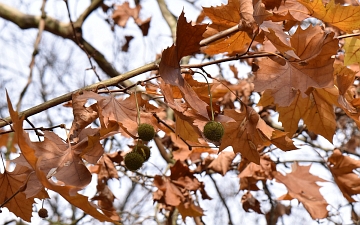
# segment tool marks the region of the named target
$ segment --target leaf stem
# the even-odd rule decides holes
[[[196,72],[202,75],[205,79],[207,83],[209,96],[210,100],[210,107],[212,119],[213,122],[214,120],[214,115],[212,103],[212,96],[209,83],[205,75],[199,72]]]
[[[138,104],[137,95],[137,91],[135,87],[135,99],[137,111],[137,121],[139,126],[141,122],[140,119],[140,110]]]

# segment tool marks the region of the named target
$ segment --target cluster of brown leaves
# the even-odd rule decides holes
[[[173,159],[177,160],[171,168],[169,176],[155,175],[153,185],[158,188],[153,194],[153,199],[160,204],[162,209],[171,210],[177,209],[183,217],[198,217],[204,215],[203,209],[192,199],[195,192],[200,191],[203,199],[211,199],[205,192],[205,185],[196,178],[194,174],[216,172],[224,175],[233,167],[232,163],[237,153],[241,154],[241,161],[238,166],[240,189],[245,191],[241,201],[245,210],[261,213],[260,203],[249,191],[259,191],[258,183],[275,179],[286,186],[288,192],[277,200],[298,199],[314,219],[328,217],[327,203],[320,193],[318,182],[326,181],[310,173],[310,165],[304,166],[294,163],[291,172],[285,175],[277,171],[275,163],[263,150],[272,145],[284,151],[297,149],[291,138],[297,132],[300,119],[306,124],[307,131],[323,136],[331,142],[336,129],[335,107],[341,109],[360,126],[360,99],[352,90],[356,72],[347,67],[360,63],[360,42],[357,37],[347,38],[344,44],[339,41],[338,35],[352,32],[360,26],[360,6],[342,6],[333,0],[324,5],[322,0],[261,0],[249,1],[229,0],[227,4],[203,9],[199,22],[205,17],[212,21],[210,25],[187,22],[184,13],[179,16],[177,27],[176,42],[163,51],[159,69],[160,78],[157,83],[146,84],[146,94],[163,96],[166,106],[174,111],[176,121],[166,121],[167,126],[160,125],[157,116],[165,110],[154,106],[137,94],[132,94],[126,98],[116,98],[113,94],[103,95],[88,91],[75,94],[72,101],[74,120],[67,140],[63,140],[53,132],[45,131],[43,141],[33,143],[23,128],[23,121],[8,102],[15,135],[12,143],[17,143],[21,150],[21,156],[13,161],[17,164],[13,172],[6,171],[0,175],[1,186],[0,203],[12,198],[5,206],[21,218],[30,221],[33,198],[48,198],[45,187],[58,193],[71,203],[100,221],[120,221],[113,204],[115,198],[107,184],[108,179],[119,178],[114,164],[123,165],[122,152],[105,153],[100,141],[117,133],[137,139],[138,107],[140,111],[141,122],[153,125],[155,129],[164,131],[165,135],[162,139],[162,145],[172,151]],[[194,71],[181,69],[180,61],[185,56],[203,53],[210,55],[223,54],[234,56],[247,53],[254,58],[259,51],[272,52],[272,57],[247,61],[255,74],[254,80],[240,80],[237,84],[216,80],[209,84],[195,80],[192,76]],[[359,161],[343,155],[339,150],[335,150],[327,160],[327,165],[344,196],[350,202],[356,201],[352,196],[360,193],[359,185],[360,180],[353,170],[360,167]],[[140,4],[132,9],[127,2],[117,6],[112,15],[113,21],[123,28],[131,16],[146,36],[150,20],[144,21],[139,20]],[[250,105],[249,98],[253,90],[262,94],[258,106],[271,107],[278,112],[284,131],[273,129]],[[202,133],[205,125],[213,117],[224,126],[224,135],[220,143],[212,143],[219,146],[219,151],[210,149]],[[87,198],[76,192],[88,185],[91,179],[91,172],[98,175],[97,195],[92,199],[104,213],[99,212]],[[201,48],[200,41],[204,38],[216,36],[234,27],[238,30]],[[327,29],[319,25],[301,26],[303,19],[314,17],[324,22]],[[290,212],[290,208],[277,202],[275,207],[275,219]],[[97,129],[88,126],[97,119],[101,123]],[[187,160],[196,165],[196,170],[190,171]],[[94,104],[85,106],[89,99],[96,100]],[[222,151],[230,145],[234,151]],[[236,109],[234,101],[240,102],[240,108]],[[231,68],[236,78],[238,70]],[[267,213],[268,222],[274,218]],[[189,145],[196,146],[190,152]],[[212,91],[209,97],[208,87]],[[85,164],[93,164],[89,168]]]

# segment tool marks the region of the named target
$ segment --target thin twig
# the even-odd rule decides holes
[[[219,196],[221,201],[223,204],[228,214],[229,222],[228,224],[231,225],[233,224],[230,210],[229,209],[228,205],[227,205],[225,200],[221,193],[215,180],[212,176],[213,175],[209,175],[209,177],[212,181]]]
[[[67,10],[69,19],[73,32],[74,37],[73,37],[76,43],[86,54],[88,58],[91,68],[95,74],[98,79],[99,83],[101,80],[101,79],[96,70],[96,68],[93,64],[91,60],[92,57],[86,49],[82,43],[81,45],[82,35],[81,26],[76,28],[79,30],[76,30],[73,22],[71,18],[68,2],[69,1],[65,0],[64,1],[66,5]]]
[[[33,73],[33,69],[35,64],[35,58],[39,51],[39,46],[45,26],[45,22],[46,16],[45,8],[46,0],[43,0],[41,8],[41,18],[38,25],[38,32],[34,45],[34,49],[32,55],[31,61],[29,65],[29,68],[30,70],[27,82],[25,86],[21,92],[19,98],[16,108],[16,110],[20,110],[21,104],[22,101],[28,88],[32,82]]]

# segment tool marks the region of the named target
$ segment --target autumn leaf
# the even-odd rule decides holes
[[[92,216],[100,221],[107,221],[116,222],[111,219],[105,215],[98,212],[94,206],[90,204],[87,197],[77,193],[78,188],[73,186],[66,185],[62,186],[57,185],[48,180],[46,176],[40,169],[38,163],[42,161],[42,156],[39,160],[35,155],[35,152],[33,144],[30,140],[28,134],[24,131],[22,127],[23,123],[23,118],[19,118],[18,113],[14,111],[9,98],[7,94],[8,107],[13,123],[13,128],[17,137],[17,141],[22,153],[26,160],[36,173],[36,176],[43,186],[58,193],[63,197],[71,204],[81,209],[86,213]]]
[[[200,137],[198,133],[194,128],[188,121],[184,120],[177,114],[175,114],[175,134],[184,139],[184,140],[188,140],[194,142],[199,142],[198,139]]]
[[[114,156],[115,155],[120,158],[122,158],[117,162],[119,163],[124,160],[123,159],[119,153],[120,152],[114,152],[116,153],[108,154],[103,154],[103,155],[96,165],[91,165],[90,164],[89,169],[91,173],[96,173],[98,178],[98,184],[100,180],[102,182],[103,182],[113,178],[118,179],[119,177],[117,169],[116,169],[114,164],[110,157]]]
[[[292,166],[292,172],[285,175],[283,175],[279,172],[273,172],[274,176],[277,181],[284,184],[287,188],[288,192],[285,199],[289,199],[289,197],[295,198],[299,200],[303,204],[305,208],[313,219],[319,219],[328,217],[328,212],[326,208],[328,204],[327,203],[324,198],[321,194],[319,190],[320,186],[317,185],[316,182],[326,182],[317,176],[313,175],[309,172],[311,165],[307,166],[300,166],[296,161]]]
[[[204,215],[204,210],[200,207],[191,202],[187,202],[183,204],[182,203],[177,206],[177,208],[182,217],[183,221],[185,221],[186,217],[199,217]]]
[[[90,124],[98,117],[98,113],[96,110],[95,104],[92,105],[88,107],[84,107],[87,101],[87,99],[81,98],[83,99],[78,99],[80,95],[80,93],[76,93],[72,95],[72,105],[74,118],[69,134],[70,140],[72,140],[78,136],[78,135],[81,131],[83,129]],[[78,140],[74,140],[75,142]]]
[[[267,213],[266,214],[266,219],[268,224],[276,224],[278,220],[279,217],[281,217],[286,214],[286,215],[290,215],[291,213],[291,205],[286,206],[282,204],[279,202],[275,202],[275,206],[273,211],[271,210]]]
[[[129,2],[125,2],[121,5],[117,5],[112,15],[112,18],[116,24],[122,27],[125,27],[127,22],[130,17],[133,17],[134,19],[138,18],[138,15],[141,7],[142,6],[138,5],[134,8],[130,8]]]
[[[255,191],[260,189],[256,185],[258,181],[262,181],[271,180],[273,179],[273,172],[276,171],[276,167],[275,163],[271,160],[269,156],[265,155],[263,155],[260,159],[260,165],[254,164],[256,163],[251,162],[246,166],[244,170],[241,171],[239,175],[240,181],[240,190],[251,190]]]
[[[90,128],[86,128],[81,131],[79,135],[79,139],[77,143],[72,144],[72,150],[73,148],[75,154],[77,154],[88,162],[92,164],[96,164],[100,157],[103,155],[104,151],[103,145],[100,142],[100,136],[99,129]]]
[[[352,158],[348,156],[344,156],[338,149],[335,149],[332,155],[328,159],[329,168],[333,176],[335,181],[342,193],[345,198],[350,202],[356,202],[356,200],[352,198],[352,195],[360,194],[360,179],[358,175],[354,173],[355,169],[360,167],[360,161]]]
[[[241,4],[246,1],[229,0],[227,4],[214,7],[204,7],[203,10],[206,16],[210,18],[212,22],[208,27],[205,33],[204,32],[204,37],[208,37],[237,25],[238,25],[243,18],[241,15],[242,11]],[[245,31],[239,31],[224,39],[219,40],[209,45],[202,51],[207,54],[212,55],[220,53],[227,53],[227,55],[234,55],[238,53],[242,53],[247,50],[248,45],[251,41],[251,39]],[[249,13],[252,15],[252,12]]]
[[[293,57],[295,59],[301,59],[295,54],[294,50],[296,50],[294,48],[290,46],[290,36],[283,31],[283,26],[277,23],[272,22],[268,21],[264,21],[260,26],[260,27],[265,33],[265,35],[275,47],[279,52],[285,55]]]
[[[290,41],[293,48],[296,49],[295,54],[302,60],[296,60],[286,61],[285,65],[281,65],[270,59],[261,60],[259,64],[260,69],[256,73],[256,77],[254,81],[255,87],[255,91],[263,91],[267,89],[271,89],[274,98],[274,102],[280,106],[289,106],[296,96],[298,89],[301,93],[305,93],[309,87],[319,88],[330,87],[334,85],[333,76],[333,64],[334,60],[331,56],[337,54],[338,44],[338,40],[333,38],[334,34],[333,33],[327,34],[324,33],[319,26],[310,26],[304,30],[299,27],[291,37]]]
[[[326,138],[328,141],[332,143],[334,134],[335,134],[336,124],[335,116],[334,107],[329,101],[329,94],[325,91],[321,89],[314,89],[314,91],[310,94],[308,104],[307,110],[304,116],[303,115],[304,122],[309,130],[315,132],[313,133],[319,134]]]
[[[14,146],[17,144],[14,137],[14,134],[10,133],[5,133],[0,135],[0,146],[6,147],[7,151],[12,153],[16,153],[17,152],[17,148]],[[3,132],[5,130],[0,130],[0,132]]]
[[[244,104],[242,104],[243,111],[239,113],[234,110],[224,110],[224,115],[234,119],[236,122],[223,123],[224,129],[224,135],[220,147],[220,151],[224,149],[228,146],[232,146],[235,153],[241,153],[242,157],[243,157],[254,163],[259,164],[260,162],[260,156],[257,150],[258,147],[271,145],[271,143],[276,145],[276,142],[272,140],[273,133],[275,130],[267,125],[252,108]],[[292,143],[291,139],[285,139],[286,133],[277,133],[275,138],[277,141],[280,135],[289,143],[281,146],[288,146],[288,148],[283,150],[297,149]]]
[[[183,200],[184,202],[184,197],[183,195],[177,187],[168,180],[163,178],[162,176],[156,175],[153,182],[154,186],[158,188],[158,190],[157,191],[153,193],[153,197],[154,201],[156,201],[172,206],[178,206]]]
[[[6,200],[11,199],[3,206],[6,207],[17,216],[26,221],[29,222],[31,221],[32,211],[32,206],[35,202],[33,197],[27,198],[24,192],[22,192],[26,186],[30,175],[31,170],[24,166],[17,165],[13,171],[9,172],[5,169],[4,173],[0,173],[0,190],[1,188],[0,197],[0,204],[3,204]]]
[[[343,6],[339,4],[335,4],[335,0],[332,0],[324,6],[322,0],[299,0],[300,3],[307,7],[310,12],[311,16],[323,21],[323,22],[328,23],[340,29],[349,33],[353,33],[353,30],[358,30],[360,26],[360,7],[356,6]]]
[[[84,91],[82,95],[78,98],[80,101],[84,99],[96,99],[97,103],[99,115],[100,120],[104,127],[109,127],[110,122],[115,122],[119,124],[123,128],[126,133],[135,138],[137,134],[137,110],[135,98],[135,95],[133,94],[129,97],[125,99],[117,99],[112,95],[106,96],[102,96],[90,91]],[[152,125],[156,127],[157,122],[150,112],[144,112],[140,111],[141,123],[147,123]],[[137,95],[138,103],[140,108],[145,106],[142,102],[140,95]]]
[[[159,72],[161,77],[166,84],[170,84],[178,87],[181,92],[183,97],[188,104],[201,115],[208,119],[208,114],[206,109],[207,105],[205,102],[200,99],[196,93],[191,87],[184,79],[181,74],[180,65],[179,63],[182,57],[193,54],[199,51],[200,47],[200,42],[202,38],[202,35],[206,29],[206,25],[198,25],[192,26],[191,23],[187,23],[186,19],[183,11],[179,18],[177,26],[176,43],[170,47],[164,50],[162,54],[162,59],[159,65]],[[161,90],[166,86],[160,86]]]
[[[232,162],[236,155],[231,151],[222,151],[215,160],[212,161],[208,167],[208,169],[210,169],[214,171],[223,175],[224,176],[229,169]]]
[[[351,64],[360,64],[360,55],[359,51],[360,47],[360,40],[356,37],[350,37],[345,39],[345,43],[344,48],[345,51],[344,66],[347,66]],[[359,15],[360,17],[360,12]]]
[[[255,197],[254,199],[253,195],[248,191],[242,196],[241,201],[243,209],[247,212],[250,212],[250,209],[259,214],[264,214],[261,211],[260,207],[260,203]]]
[[[306,7],[298,1],[296,0],[287,0],[285,1],[281,1],[281,2],[280,6],[276,9],[272,11],[274,14],[266,19],[271,20],[274,22],[285,21],[301,21],[309,17],[308,14],[309,13]]]
[[[98,205],[103,213],[110,218],[115,221],[120,221],[120,216],[117,214],[116,209],[113,204],[115,197],[114,195],[107,185],[103,183],[98,183],[97,188],[97,195],[92,198],[91,200],[96,200],[98,201]]]
[[[53,176],[58,180],[63,182],[68,185],[77,186],[75,187],[83,188],[89,184],[91,180],[91,174],[88,170],[81,158],[79,154],[75,153],[70,144],[64,142],[54,133],[48,131],[44,131],[44,142],[33,142],[32,147],[35,151],[36,157],[41,157],[42,161],[38,162],[38,166],[40,166],[40,169],[50,177]]]
[[[199,182],[192,172],[182,162],[178,160],[171,168],[171,175],[166,177],[162,177],[158,175],[154,176],[153,184],[159,189],[153,193],[153,199],[158,202],[167,206],[172,206],[177,208],[182,215],[184,220],[187,216],[203,216],[203,210],[198,206],[194,205],[192,198],[189,192],[199,190],[204,200],[210,198],[205,192],[203,183]]]
[[[43,185],[47,188],[58,193],[59,194],[71,204],[81,209],[86,213],[92,216],[102,222],[104,221],[113,222],[117,223],[117,221],[112,220],[112,219],[105,215],[99,212],[95,206],[87,200],[89,198],[76,192],[73,186],[65,185],[62,186],[54,184],[52,181],[47,179],[45,175],[39,168],[39,166],[36,166],[36,172],[37,176]],[[39,159],[40,163],[42,161],[41,156]]]

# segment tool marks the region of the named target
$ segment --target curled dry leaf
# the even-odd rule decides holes
[[[340,189],[345,198],[350,202],[356,202],[352,195],[360,194],[360,179],[358,175],[354,173],[354,169],[359,168],[360,166],[360,161],[349,157],[350,156],[345,156],[337,149],[335,149],[332,155],[328,158],[328,162],[330,170],[333,176],[336,183]]]

